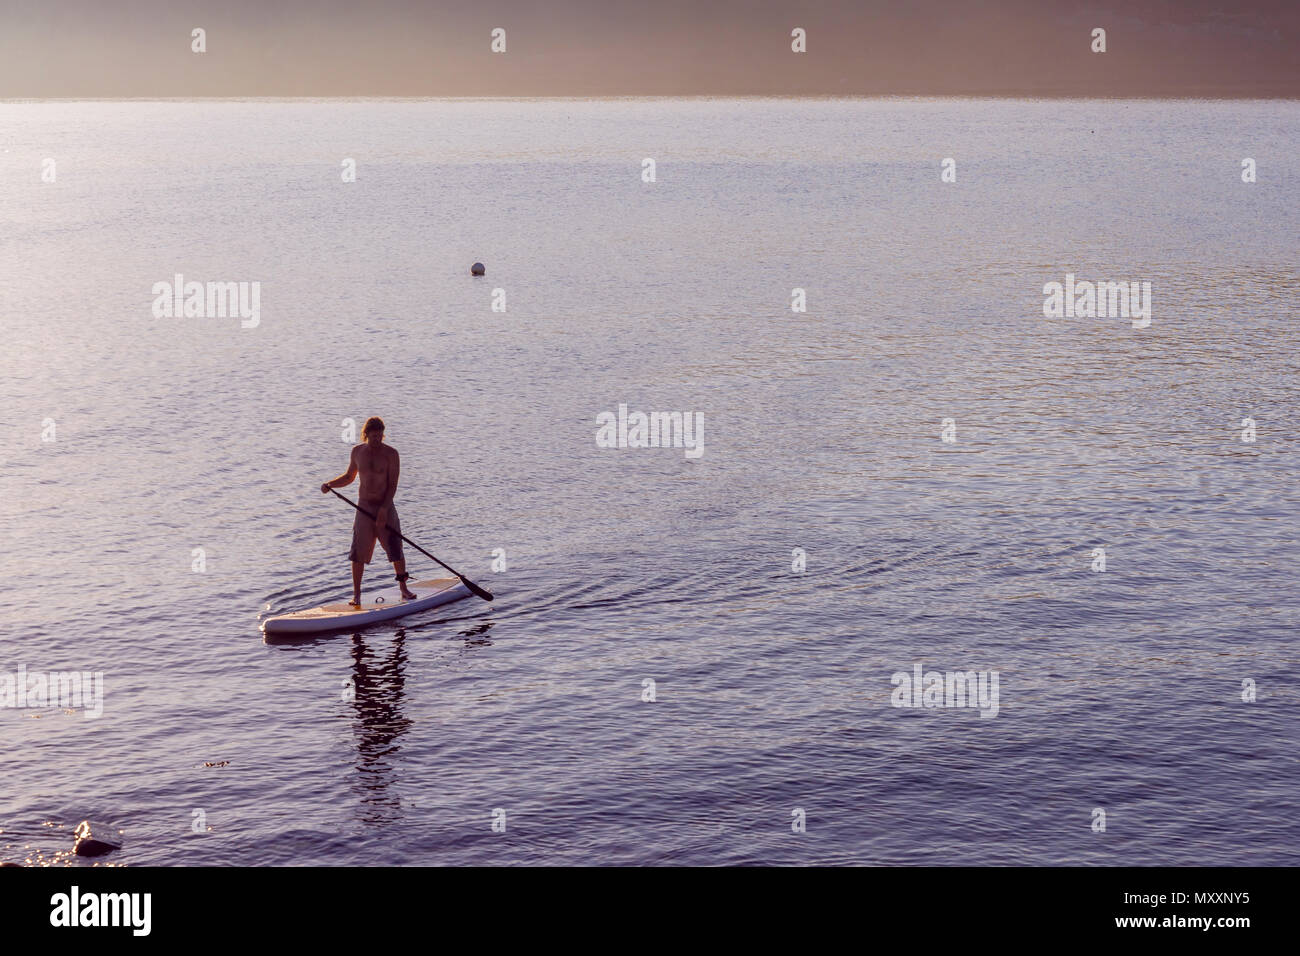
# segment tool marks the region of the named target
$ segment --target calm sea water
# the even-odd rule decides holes
[[[719,100],[0,103],[0,292],[6,357],[0,377],[3,672],[102,671],[103,716],[53,709],[0,709],[0,859],[74,863],[71,829],[87,816],[123,830],[125,847],[105,860],[138,864],[1300,864],[1297,692],[1297,247],[1300,104],[1275,102],[723,101]],[[346,596],[351,512],[316,488],[346,466],[345,421],[381,414],[404,464],[397,502],[406,534],[498,594],[363,631],[267,645],[260,618]],[[1152,282],[1153,321],[1044,318],[1042,287],[1067,276]],[[705,450],[597,448],[595,418],[619,407],[703,414]],[[178,273],[193,281],[260,282],[260,320],[154,317],[152,287]],[[999,710],[893,707],[891,674],[923,670],[999,672]],[[367,585],[391,585],[390,569],[377,560]],[[1242,159],[1255,159],[1259,182],[1242,183]],[[956,159],[957,182],[940,182],[943,158]]]

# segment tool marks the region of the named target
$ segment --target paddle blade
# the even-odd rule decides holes
[[[460,577],[460,580],[473,594],[482,599],[490,602],[494,600],[494,596],[490,592],[464,577]]]

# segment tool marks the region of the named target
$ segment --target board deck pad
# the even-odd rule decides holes
[[[262,626],[266,633],[303,633],[363,626],[419,612],[467,597],[471,593],[463,583],[453,577],[408,583],[408,588],[417,595],[415,599],[403,600],[399,588],[395,586],[363,596],[361,607],[354,607],[346,602],[339,602],[268,618]]]

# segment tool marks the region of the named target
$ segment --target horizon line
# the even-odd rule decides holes
[[[504,102],[527,101],[706,100],[1035,100],[1058,101],[1241,101],[1274,102],[1300,101],[1300,93],[1265,95],[1255,93],[1171,94],[1148,94],[984,93],[944,93],[894,92],[890,93],[789,93],[711,93],[677,94],[620,93],[592,95],[573,94],[513,95],[410,95],[392,94],[294,95],[278,94],[234,95],[212,94],[169,96],[94,96],[0,97],[0,104],[75,102],[188,102],[197,101],[230,102],[264,101],[273,102],[309,101],[407,101],[411,102],[450,101]]]

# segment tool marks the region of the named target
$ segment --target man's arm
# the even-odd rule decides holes
[[[358,473],[358,469],[356,461],[356,448],[354,447],[351,452],[348,467],[344,474],[325,483],[321,487],[321,493],[328,493],[331,488],[347,486],[354,481]]]
[[[389,470],[386,495],[378,507],[376,517],[378,527],[386,527],[388,511],[396,492],[400,473],[400,459],[396,450],[390,448],[391,456],[389,463]]]

